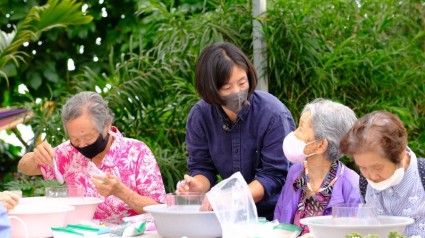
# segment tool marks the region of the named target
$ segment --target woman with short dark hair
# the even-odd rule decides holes
[[[179,187],[179,191],[208,192],[216,183],[218,174],[224,180],[236,172],[240,171],[249,186],[252,195],[257,207],[258,215],[269,219],[273,219],[273,211],[288,170],[289,164],[284,155],[281,148],[281,141],[287,134],[295,129],[295,123],[289,110],[275,96],[263,91],[256,91],[257,77],[255,70],[252,64],[241,50],[233,44],[224,42],[211,45],[204,49],[200,55],[196,65],[195,86],[202,99],[192,107],[187,120],[186,142],[189,155],[188,160],[189,175],[185,176],[185,186]]]

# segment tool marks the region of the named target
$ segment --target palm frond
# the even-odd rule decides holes
[[[26,54],[19,51],[20,47],[26,42],[36,41],[41,33],[57,27],[66,27],[70,25],[79,25],[88,23],[94,18],[91,16],[85,16],[81,10],[82,3],[71,0],[49,0],[44,6],[33,6],[25,19],[18,25],[13,40],[6,40],[5,34],[0,34],[0,46],[0,73],[5,74],[2,70],[8,61],[13,60],[18,67],[20,61],[25,62],[23,56],[29,56]]]

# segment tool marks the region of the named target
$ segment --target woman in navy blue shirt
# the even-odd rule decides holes
[[[224,179],[228,178],[235,172],[240,171],[247,183],[257,207],[258,216],[273,219],[273,212],[288,171],[289,164],[282,151],[282,142],[284,137],[295,129],[295,125],[292,115],[285,105],[274,96],[264,91],[256,91],[257,77],[254,67],[243,52],[237,47],[229,43],[224,42],[211,45],[202,51],[196,64],[195,81],[196,90],[202,99],[192,107],[187,120],[186,131],[186,139],[188,154],[188,167],[189,175],[185,175],[185,185],[178,188],[179,191],[206,192],[217,183],[217,175]]]

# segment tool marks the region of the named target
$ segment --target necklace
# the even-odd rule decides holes
[[[321,192],[334,185],[337,180],[342,174],[344,171],[345,166],[342,166],[340,173],[336,176],[332,180],[327,186],[322,188],[322,187],[318,189],[313,189],[310,184],[310,179],[308,173],[307,160],[304,160],[304,170],[306,179],[307,187],[309,190],[315,193],[317,193]],[[339,160],[338,163],[340,163]]]

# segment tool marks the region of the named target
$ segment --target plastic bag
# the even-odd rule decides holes
[[[118,226],[111,229],[110,237],[111,236],[118,236],[127,237],[138,236],[143,234],[146,228],[146,222],[123,222]]]
[[[216,185],[206,194],[211,205],[221,225],[223,233],[223,238],[247,237],[251,237],[255,233],[254,231],[258,224],[258,220],[257,209],[248,186],[240,172],[237,172],[230,177],[222,181]]]

